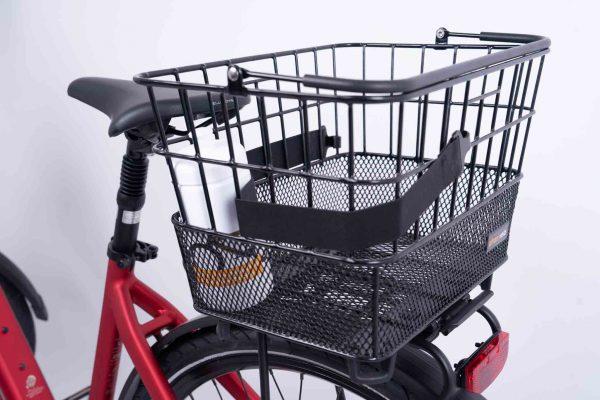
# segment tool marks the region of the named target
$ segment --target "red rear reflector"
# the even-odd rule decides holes
[[[506,332],[500,332],[484,345],[468,363],[464,368],[465,388],[469,391],[476,393],[481,393],[492,384],[492,383],[498,376],[502,370],[507,359],[509,346],[509,334]]]

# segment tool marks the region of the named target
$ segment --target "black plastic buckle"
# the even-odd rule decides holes
[[[328,148],[332,148],[337,149],[341,148],[341,137],[337,136],[325,136],[325,146]]]
[[[349,375],[352,381],[363,384],[372,385],[382,384],[388,382],[393,376],[395,368],[397,353],[394,353],[393,355],[386,359],[379,361],[366,361],[354,359],[347,359],[347,366]]]
[[[143,262],[156,258],[158,254],[158,247],[148,243],[140,241],[136,241],[136,248],[133,255],[121,253],[114,250],[112,244],[112,239],[108,246],[107,254],[109,258],[117,263],[120,268],[130,268],[136,261]]]

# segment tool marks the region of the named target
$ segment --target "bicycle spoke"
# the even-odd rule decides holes
[[[280,388],[276,379],[274,373],[272,369],[269,369],[269,371],[272,377],[278,392],[282,400],[286,400],[285,399]]]
[[[339,386],[335,385],[337,397],[336,395],[336,400],[346,400],[345,392],[343,388]]]
[[[218,387],[218,386],[215,380],[213,378],[211,381],[213,384],[218,394],[220,400],[223,400],[223,398],[219,388]]]
[[[242,383],[242,385],[246,400],[250,400],[246,387],[246,383],[242,376],[241,371],[236,371],[238,377]]]
[[[304,373],[301,373],[300,376],[300,383],[299,394],[299,398],[297,399],[301,400],[302,396],[303,383],[304,377]]]

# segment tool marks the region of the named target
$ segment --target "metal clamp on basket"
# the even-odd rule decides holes
[[[425,172],[404,194],[393,200],[370,207],[357,210],[353,208],[351,194],[356,184],[342,180],[333,184],[344,185],[345,193],[349,197],[346,210],[333,210],[263,201],[257,197],[257,193],[265,183],[251,181],[241,190],[241,198],[236,200],[236,205],[240,231],[243,236],[299,245],[344,251],[352,251],[366,248],[381,243],[393,241],[406,232],[409,228],[440,194],[447,187],[463,173],[464,159],[470,147],[468,131],[456,131],[436,159],[427,164]],[[295,154],[302,151],[300,139],[287,142],[288,153]],[[397,174],[392,183],[401,181],[415,174]],[[373,191],[380,191],[385,185],[389,186],[390,182],[386,181],[373,185]],[[348,155],[342,153],[323,162],[325,164],[344,158]],[[334,196],[338,194],[333,191],[323,191],[320,196]],[[272,149],[278,149],[281,145],[277,142],[271,145]],[[304,197],[320,194],[305,194]],[[296,189],[301,190],[302,182]],[[307,205],[312,202],[307,198]]]

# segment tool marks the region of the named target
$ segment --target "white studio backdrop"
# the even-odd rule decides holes
[[[333,42],[352,41],[397,42],[431,42],[438,26],[464,32],[495,31],[544,34],[554,41],[544,70],[519,198],[512,230],[508,263],[495,275],[495,296],[489,304],[511,335],[510,360],[498,381],[486,393],[489,399],[600,399],[596,380],[600,373],[600,351],[593,337],[600,328],[600,284],[598,230],[600,223],[598,165],[600,98],[597,78],[599,58],[596,48],[598,7],[595,3],[573,2],[562,3],[511,1],[495,2],[417,2],[231,1],[227,2],[81,1],[0,1],[0,43],[2,87],[0,106],[2,153],[0,160],[0,249],[23,269],[46,300],[51,320],[38,324],[38,360],[58,399],[89,383],[98,324],[106,259],[106,244],[112,233],[120,162],[125,143],[122,138],[108,139],[106,116],[66,96],[66,87],[80,75],[128,78],[142,71]],[[154,157],[152,161],[140,239],[160,245],[159,260],[139,265],[137,274],[190,316],[195,315],[170,218],[176,206],[164,160]],[[472,350],[472,341],[487,334],[482,324],[474,319],[441,343],[454,362]],[[120,384],[132,365],[124,356]]]

